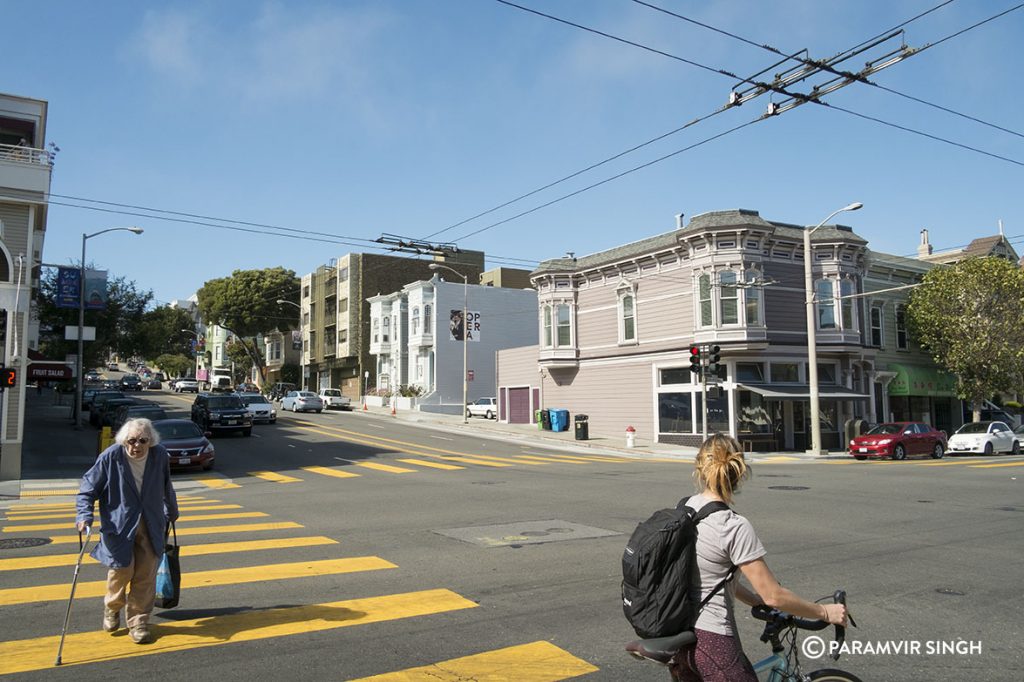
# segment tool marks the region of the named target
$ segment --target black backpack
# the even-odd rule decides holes
[[[698,511],[686,506],[688,497],[680,501],[676,508],[658,510],[647,520],[639,524],[629,539],[622,558],[623,579],[621,588],[624,614],[640,638],[670,637],[693,628],[700,610],[732,576],[731,571],[702,602],[700,598],[696,551],[697,524],[712,513],[730,509],[724,502],[709,502]]]

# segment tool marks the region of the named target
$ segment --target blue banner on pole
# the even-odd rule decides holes
[[[57,281],[56,306],[59,308],[73,308],[77,309],[79,307],[80,285],[80,269],[72,267],[59,267]]]
[[[85,310],[101,310],[105,308],[107,301],[107,271],[91,270],[87,270],[85,274]]]

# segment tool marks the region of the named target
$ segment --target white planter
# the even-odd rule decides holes
[[[385,406],[387,399],[381,396],[364,396],[364,400],[366,405],[370,407],[381,407]]]

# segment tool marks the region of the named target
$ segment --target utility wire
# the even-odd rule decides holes
[[[744,43],[783,57],[797,61],[805,65],[819,67],[841,76],[854,77],[857,81],[895,95],[980,124],[1024,139],[1024,134],[983,120],[896,90],[877,83],[865,77],[856,77],[851,73],[834,70],[816,60],[789,55],[768,44],[762,44],[735,34],[658,6],[644,0],[632,0],[632,2]],[[938,5],[894,27],[890,32],[941,8],[955,0],[947,0]],[[875,38],[881,37],[884,33]],[[863,45],[871,41],[866,41]]]

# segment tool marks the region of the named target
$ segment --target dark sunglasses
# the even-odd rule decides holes
[[[125,440],[126,444],[133,446],[138,445],[145,445],[150,442],[148,438],[132,438]]]

